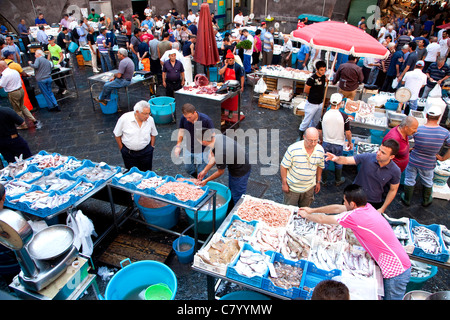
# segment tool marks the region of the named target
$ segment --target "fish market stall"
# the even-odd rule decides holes
[[[208,276],[208,299],[214,299],[215,279],[233,282],[258,292],[281,299],[310,299],[315,285],[325,279],[338,279],[349,287],[352,299],[377,299],[383,295],[383,284],[381,272],[376,264],[348,231],[341,226],[319,225],[297,216],[295,207],[283,205],[275,202],[244,195],[239,201],[212,237],[194,256],[193,269]]]

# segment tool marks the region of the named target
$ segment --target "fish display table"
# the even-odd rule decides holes
[[[207,275],[208,299],[215,299],[216,279],[236,283],[249,289],[280,299],[310,299],[315,285],[321,281],[339,276],[348,287],[354,299],[379,299],[383,294],[383,281],[380,269],[350,233],[340,226],[329,226],[306,222],[303,218],[297,216],[295,207],[283,205],[267,200],[244,195],[238,202],[218,229],[195,255],[192,269]],[[353,258],[361,262],[361,269],[352,269],[348,266]],[[301,279],[296,275],[302,274]]]

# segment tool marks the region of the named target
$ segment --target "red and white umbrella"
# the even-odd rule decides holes
[[[292,37],[302,43],[317,49],[336,52],[359,57],[368,57],[382,59],[389,57],[389,51],[373,37],[355,26],[340,22],[334,21],[326,21],[312,24],[300,29],[294,30],[291,34]]]

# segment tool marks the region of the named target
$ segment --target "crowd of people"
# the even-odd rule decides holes
[[[381,91],[393,92],[403,85],[413,93],[407,107],[416,111],[418,97],[426,97],[436,85],[442,86],[450,74],[450,68],[446,63],[449,53],[450,40],[448,30],[435,28],[449,20],[445,12],[437,15],[423,11],[421,15],[413,18],[389,17],[388,23],[379,22],[376,38],[391,52],[385,60],[365,58],[362,68],[355,57],[338,54],[333,83],[338,85],[340,91],[330,96],[330,109],[322,115],[325,87],[328,81],[326,64],[320,51],[303,44],[296,53],[289,36],[284,35],[280,63],[284,66],[311,70],[311,75],[305,83],[304,93],[307,97],[304,117],[299,127],[300,139],[289,146],[280,162],[280,173],[284,204],[297,206],[302,217],[319,223],[336,224],[352,229],[358,239],[380,266],[385,283],[385,299],[401,299],[410,277],[411,264],[407,255],[382,215],[397,195],[402,172],[405,172],[405,186],[400,198],[406,206],[410,205],[418,174],[424,186],[422,206],[429,206],[432,202],[432,181],[436,160],[444,161],[450,158],[450,150],[444,155],[438,155],[442,145],[450,146],[450,132],[438,124],[443,112],[439,107],[432,106],[426,113],[427,123],[421,127],[415,117],[408,116],[385,136],[377,152],[344,157],[343,152],[353,148],[348,116],[339,110],[344,98],[353,99],[360,84],[373,85]],[[147,7],[142,22],[135,13],[129,21],[122,12],[110,19],[92,9],[88,17],[80,21],[74,21],[66,14],[60,22],[60,37],[47,37],[43,28],[47,23],[41,13],[34,23],[41,28],[36,37],[49,52],[46,58],[43,50],[36,50],[34,62],[29,63],[36,73],[36,79],[51,111],[59,111],[60,107],[51,90],[53,66],[63,62],[68,44],[72,41],[82,46],[88,46],[92,56],[93,71],[98,73],[97,54],[102,72],[118,67],[118,71],[96,99],[99,103],[107,104],[113,90],[129,85],[134,72],[143,69],[161,75],[161,82],[169,96],[192,79],[200,68],[193,59],[195,50],[198,16],[190,10],[186,16],[173,9],[164,17],[156,15]],[[196,111],[195,106],[186,103],[182,108],[177,142],[174,148],[175,157],[183,154],[186,172],[202,185],[223,175],[227,168],[229,173],[229,186],[234,204],[246,192],[251,166],[243,148],[227,135],[206,133],[214,127],[208,115]],[[212,13],[212,22],[221,59],[219,74],[226,80],[232,79],[241,81],[243,91],[245,75],[262,66],[273,64],[274,30],[263,21],[253,36],[246,27],[242,12],[238,12],[233,21],[241,36],[234,39],[229,31],[222,36]],[[27,117],[38,127],[39,123],[24,106],[24,92],[20,77],[22,71],[12,69],[21,59],[10,37],[2,46],[2,53],[6,60],[0,62],[0,87],[4,87],[17,114],[0,107],[0,122],[9,122],[3,128],[1,152],[11,162],[18,153],[30,156],[27,144],[16,132],[27,127],[22,118]],[[136,167],[142,171],[152,170],[152,160],[158,133],[147,101],[139,101],[132,110],[120,117],[113,132],[126,168]],[[352,183],[343,190],[343,203],[312,209],[311,204],[323,185],[330,183],[333,170],[335,186],[340,186],[346,181],[341,172],[344,165],[359,165],[359,171]],[[25,21],[21,21],[20,37],[28,37]],[[95,38],[90,21],[98,23],[98,34]],[[227,108],[232,116],[237,102],[231,101]],[[361,18],[358,28],[366,30],[365,18]],[[302,28],[309,22],[303,18],[296,27]],[[414,137],[415,145],[411,153],[409,137]],[[317,215],[318,211],[335,215]],[[231,149],[234,157],[226,157]],[[113,49],[114,45],[118,47],[116,56]],[[348,299],[348,292],[344,290],[344,296]],[[211,174],[214,165],[218,170]],[[57,85],[64,89],[64,82]]]

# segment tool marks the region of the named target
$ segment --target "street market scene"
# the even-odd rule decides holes
[[[285,2],[281,0],[134,1],[122,0],[100,1],[76,0],[54,1],[19,1],[27,10],[8,0],[0,19],[0,300],[206,300],[210,301],[261,300],[267,303],[288,300],[450,300],[450,131],[450,11],[446,1],[356,0]]]

